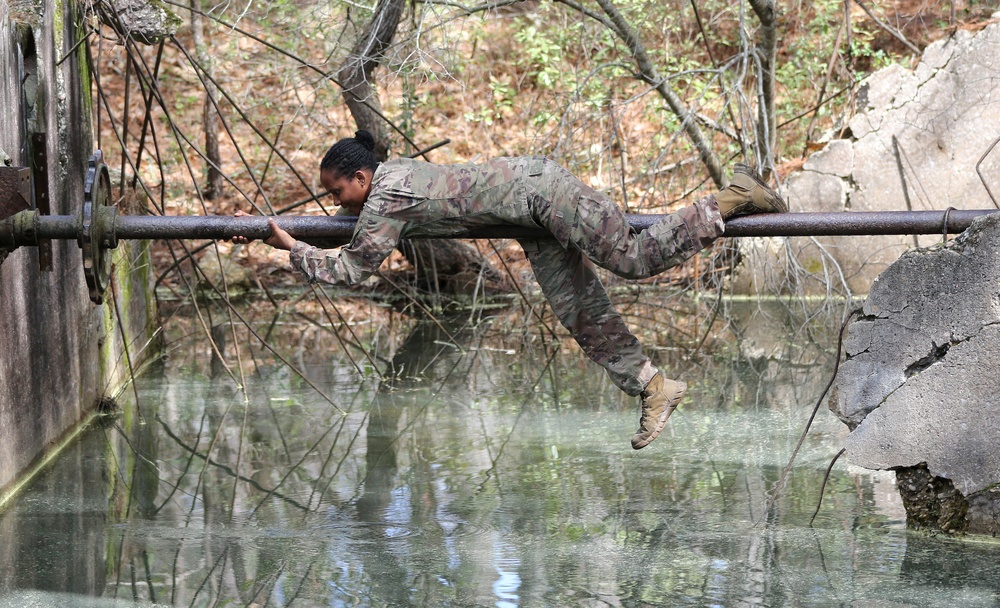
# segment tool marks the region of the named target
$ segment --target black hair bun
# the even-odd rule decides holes
[[[355,136],[355,140],[364,147],[373,152],[375,148],[375,140],[373,135],[368,130],[357,130]]]

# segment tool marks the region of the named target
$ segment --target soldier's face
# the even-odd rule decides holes
[[[341,206],[354,215],[359,215],[370,192],[372,175],[370,171],[362,169],[349,176],[342,176],[328,170],[320,172],[321,183],[333,196],[336,205]]]

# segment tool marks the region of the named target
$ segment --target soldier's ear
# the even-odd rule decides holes
[[[355,173],[355,179],[358,180],[361,187],[364,187],[368,181],[368,175],[363,171],[359,169]]]

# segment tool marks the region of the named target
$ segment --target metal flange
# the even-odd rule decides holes
[[[31,194],[31,170],[27,167],[0,166],[0,219],[4,219],[22,211],[30,208]]]
[[[89,289],[90,299],[97,304],[103,303],[103,295],[110,281],[111,275],[111,250],[118,246],[115,225],[118,209],[110,204],[111,192],[110,177],[107,167],[103,162],[103,153],[98,150],[89,159],[77,236],[77,240],[82,252],[84,273]]]

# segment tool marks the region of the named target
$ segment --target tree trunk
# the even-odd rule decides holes
[[[760,84],[760,98],[758,109],[757,137],[760,155],[760,170],[765,180],[769,179],[773,170],[776,141],[775,79],[777,38],[776,21],[776,9],[774,0],[750,0],[750,4],[761,23],[761,39],[758,49],[760,60],[760,72],[758,76]]]
[[[337,72],[346,103],[359,129],[364,129],[372,133],[376,142],[375,152],[378,159],[383,162],[388,156],[388,139],[386,123],[374,85],[373,75],[383,60],[383,54],[392,42],[405,6],[405,0],[380,0],[371,19],[345,62]],[[399,249],[416,270],[418,284],[432,293],[473,293],[484,279],[493,286],[509,287],[502,274],[492,267],[472,245],[459,241],[428,239],[401,242]]]
[[[383,161],[388,158],[388,137],[386,132],[385,123],[377,93],[373,85],[373,74],[382,62],[384,52],[392,42],[405,6],[405,0],[379,0],[371,20],[358,40],[349,56],[338,72],[338,78],[342,87],[345,101],[359,129],[366,129],[374,136],[376,143],[375,153],[378,160]]]
[[[204,85],[205,96],[202,114],[202,124],[205,136],[205,155],[207,160],[206,175],[206,183],[202,191],[203,196],[208,200],[212,200],[221,196],[223,188],[223,176],[220,170],[221,164],[221,157],[219,147],[219,117],[216,111],[216,89],[212,78],[204,78]],[[200,4],[200,0],[191,0],[191,23],[193,40],[199,64],[207,71],[211,71],[212,60],[207,50],[207,43],[205,39],[204,26]]]

